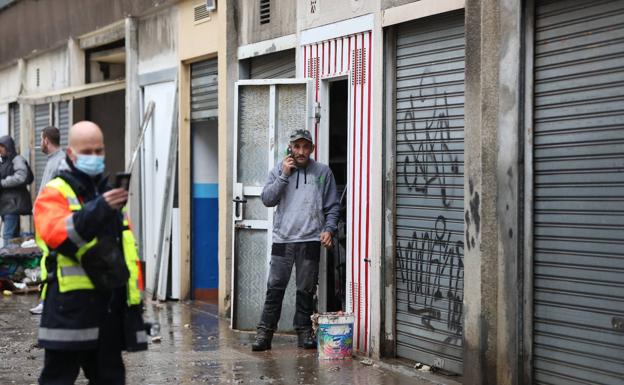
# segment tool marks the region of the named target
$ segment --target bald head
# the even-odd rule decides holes
[[[82,121],[75,124],[70,128],[68,140],[69,146],[67,152],[71,160],[75,162],[77,155],[104,155],[104,140],[102,132],[98,125],[89,121]]]
[[[87,143],[91,144],[98,143],[103,147],[103,135],[101,130],[98,125],[92,122],[88,121],[82,121],[75,124],[70,128],[69,135],[69,146],[74,148],[79,147]]]

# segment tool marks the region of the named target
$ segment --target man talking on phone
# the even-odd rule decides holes
[[[277,207],[274,218],[272,251],[265,302],[261,318],[257,328],[256,340],[252,345],[252,351],[262,351],[271,349],[271,342],[280,318],[283,297],[294,265],[296,272],[296,310],[293,323],[298,336],[298,347],[306,349],[316,348],[316,342],[312,336],[311,316],[313,312],[314,300],[318,279],[320,251],[321,245],[327,248],[332,247],[332,236],[336,232],[339,213],[339,204],[334,176],[329,167],[310,158],[315,147],[310,132],[303,129],[297,129],[290,135],[288,155],[270,173],[261,195],[264,205],[268,207]]]
[[[38,335],[39,345],[45,349],[44,366],[39,379],[39,384],[74,384],[81,367],[90,384],[125,384],[125,371],[121,350],[147,350],[147,337],[142,317],[140,266],[137,251],[125,207],[129,192],[123,188],[110,188],[105,173],[105,154],[103,133],[94,122],[83,121],[75,124],[70,130],[67,157],[60,167],[56,177],[46,184],[35,202],[34,217],[37,243],[43,252],[42,269],[44,307]]]

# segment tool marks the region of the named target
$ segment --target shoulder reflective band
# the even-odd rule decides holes
[[[60,329],[40,327],[39,330],[38,338],[42,340],[53,341],[74,342],[97,340],[99,335],[99,328],[73,329]]]
[[[78,211],[82,208],[81,204],[70,185],[64,180],[60,177],[55,178],[46,185],[47,186],[54,188],[61,192],[67,201],[69,206],[70,210],[74,211]]]

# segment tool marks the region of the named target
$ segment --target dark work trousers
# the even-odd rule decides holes
[[[109,310],[101,327],[98,342],[98,348],[93,350],[59,350],[45,349],[44,368],[39,379],[39,385],[66,385],[74,384],[81,368],[89,381],[89,385],[125,385],[125,369],[122,357],[122,351],[124,343],[124,337],[122,308],[124,304],[124,290],[114,292],[109,305]]]
[[[294,327],[297,332],[311,331],[311,316],[313,312],[314,300],[318,279],[320,251],[320,241],[309,242],[273,244],[265,303],[260,321],[257,330],[273,332],[277,329],[278,322],[281,314],[283,297],[289,281],[293,265],[295,265],[296,273],[296,310],[293,322]]]

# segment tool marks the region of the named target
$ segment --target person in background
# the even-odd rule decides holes
[[[40,184],[38,194],[40,194],[44,188],[46,184],[56,176],[61,163],[65,160],[66,154],[60,147],[60,132],[58,128],[52,126],[48,126],[42,130],[40,140],[40,148],[42,152],[47,155],[47,160]],[[40,315],[43,310],[43,301],[40,301],[38,305],[30,309],[29,310],[31,314]]]
[[[66,154],[61,148],[60,145],[61,138],[59,129],[52,126],[48,126],[42,130],[40,146],[42,152],[47,155],[47,162],[42,177],[38,193],[39,195],[46,184],[56,176],[61,163],[65,160]]]
[[[19,221],[21,215],[32,215],[32,203],[30,194],[27,187],[32,181],[32,173],[25,158],[18,154],[16,150],[13,138],[7,135],[0,137],[0,217],[2,218],[3,226],[2,236],[4,243],[4,247],[8,246],[11,239],[19,237],[20,233]]]

